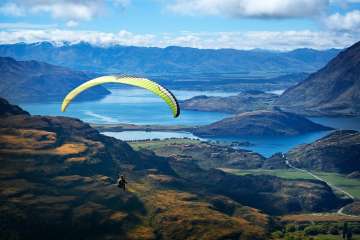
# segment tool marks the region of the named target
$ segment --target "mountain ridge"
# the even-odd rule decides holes
[[[17,101],[61,101],[66,95],[71,90],[89,79],[88,75],[82,72],[72,70],[67,68],[33,60],[27,61],[18,61],[10,57],[0,57],[0,77],[1,81],[0,88],[0,95],[10,100]],[[87,91],[76,100],[91,100],[100,99],[110,93],[110,92],[101,86],[97,86]]]
[[[360,147],[359,149],[360,141],[360,134],[358,131],[350,130],[338,130],[312,143],[298,146],[292,149],[287,153],[287,157],[291,163],[297,167],[311,170],[322,171],[336,172],[349,174],[360,171]]]
[[[324,67],[318,71],[310,75],[308,78],[294,86],[287,89],[279,98],[275,104],[289,111],[301,113],[309,115],[341,115],[356,116],[360,115],[360,42],[358,42],[341,52]]]
[[[333,129],[316,123],[315,123],[300,115],[283,111],[277,108],[269,110],[260,110],[241,113],[224,119],[208,125],[198,127],[192,130],[195,135],[202,136],[288,136],[295,135],[317,131],[327,131]]]
[[[312,72],[318,69],[333,57],[339,50],[335,49],[323,50],[316,50],[302,49],[286,52],[245,50],[227,49],[201,49],[185,47],[170,46],[165,48],[126,46],[114,45],[106,47],[95,46],[85,42],[74,44],[67,44],[55,46],[48,42],[41,42],[33,44],[20,43],[14,44],[4,44],[0,45],[0,56],[6,56],[13,57],[17,59],[26,60],[32,59],[81,70],[96,72],[135,74],[158,74],[169,73],[224,72],[254,71],[283,72],[298,72],[301,67],[301,72]],[[308,57],[311,61],[307,60]]]

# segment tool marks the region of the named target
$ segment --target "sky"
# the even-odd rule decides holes
[[[224,48],[247,49],[291,50],[298,48],[313,48],[317,49],[344,48],[360,40],[360,0],[102,0],[0,0],[0,44],[9,44],[21,42],[31,43],[43,41],[50,41],[56,44],[85,42],[104,47],[115,44],[136,46],[157,47],[178,46],[215,49]]]

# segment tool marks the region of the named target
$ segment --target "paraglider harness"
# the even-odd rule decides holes
[[[123,189],[124,192],[126,189],[126,187],[127,181],[126,181],[124,176],[122,174],[118,179],[118,183],[117,185],[118,187]]]

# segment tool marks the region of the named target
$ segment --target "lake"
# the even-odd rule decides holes
[[[147,91],[141,89],[129,88],[124,89],[109,89],[112,93],[106,97],[98,101],[76,102],[72,102],[63,114],[60,109],[61,102],[39,103],[18,103],[20,106],[34,115],[40,115],[63,116],[74,117],[90,123],[98,123],[102,124],[119,123],[146,124],[153,124],[170,125],[175,124],[192,125],[196,124],[198,125],[207,124],[224,118],[230,115],[223,113],[218,113],[191,111],[183,110],[178,118],[173,118],[171,111],[162,99]],[[180,101],[181,100],[204,94],[211,96],[228,96],[238,94],[236,93],[211,92],[206,91],[202,92],[196,91],[172,91]]]
[[[139,140],[150,139],[150,140],[157,139],[178,138],[182,138],[201,139],[191,134],[193,133],[184,132],[180,132],[160,131],[124,131],[122,132],[101,132],[105,135],[119,139],[127,141]]]
[[[161,99],[146,91],[141,89],[127,88],[129,89],[109,89],[113,93],[99,101],[77,102],[71,103],[65,113],[60,112],[60,103],[19,103],[20,106],[34,115],[49,115],[56,116],[60,115],[78,118],[89,123],[122,123],[145,124],[178,125],[176,124],[191,125],[199,125],[208,124],[223,119],[230,114],[193,111],[183,110],[179,118],[174,119],[169,108]],[[312,142],[330,133],[332,131],[325,131],[289,137],[282,137],[260,138],[251,137],[233,138],[210,138],[204,140],[221,141],[247,141],[254,144],[254,146],[245,146],[240,148],[255,151],[267,157],[277,152],[285,152],[297,145]],[[187,137],[190,138],[198,138],[192,134],[184,132],[172,132],[162,131],[158,132],[138,131],[126,131],[122,132],[107,132],[104,134],[123,140],[161,139],[174,137],[179,138]],[[360,118],[342,118],[317,117],[310,119],[321,124],[340,129],[352,129],[360,131]],[[176,91],[175,89],[174,93],[180,101],[197,95],[220,96],[225,96],[236,95],[237,92],[230,93],[207,91]]]
[[[292,148],[301,144],[310,143],[331,133],[331,131],[320,131],[322,132],[317,132],[299,135],[297,136],[289,136],[267,137],[255,137],[251,136],[247,137],[238,137],[216,138],[211,138],[207,140],[217,141],[230,142],[236,141],[239,142],[248,142],[254,145],[246,146],[241,146],[236,148],[238,148],[250,150],[261,154],[266,157],[269,157],[275,153],[282,152],[286,152]]]
[[[108,136],[127,141],[150,139],[182,138],[187,138],[203,140],[215,142],[225,142],[230,143],[234,141],[243,142],[249,142],[254,144],[250,146],[246,146],[236,147],[239,148],[254,151],[261,154],[266,157],[269,157],[275,153],[280,152],[285,152],[297,145],[306,143],[310,143],[320,138],[325,136],[332,131],[325,131],[306,134],[297,136],[283,137],[237,137],[215,138],[200,138],[195,136],[191,133],[184,132],[156,131],[125,131],[121,132],[103,132],[103,134]]]

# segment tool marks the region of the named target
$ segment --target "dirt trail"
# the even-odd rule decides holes
[[[285,160],[285,162],[288,167],[298,171],[304,172],[310,175],[316,179],[324,182],[332,188],[339,192],[341,192],[349,198],[353,200],[356,198],[351,194],[343,189],[339,187],[335,186],[329,182],[322,178],[309,171],[305,169],[301,169],[296,167],[291,164],[284,154],[282,154],[282,156]],[[336,211],[338,212],[336,213],[343,215],[348,215],[342,212],[345,206]],[[350,214],[349,216],[351,216]]]

